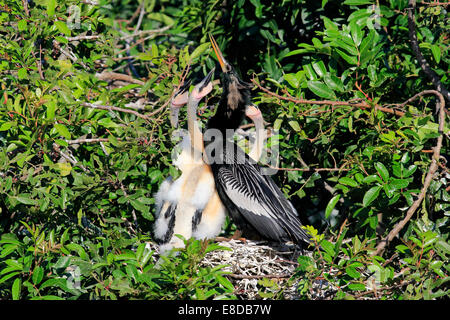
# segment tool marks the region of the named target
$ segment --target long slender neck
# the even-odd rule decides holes
[[[263,147],[266,134],[266,132],[264,128],[263,119],[260,117],[253,119],[253,121],[255,126],[256,134],[256,140],[249,153],[250,157],[257,162],[258,162],[262,154]]]
[[[187,109],[188,125],[188,129],[190,136],[191,141],[191,145],[193,148],[196,155],[203,153],[204,149],[203,138],[202,132],[200,130],[196,115],[199,100],[192,97],[190,97],[188,102]]]
[[[235,110],[231,110],[227,108],[228,107],[220,102],[217,108],[215,115],[210,118],[207,124],[208,129],[217,129],[223,133],[225,133],[227,129],[234,129],[234,130],[238,128],[242,122],[245,116],[244,108],[239,108]]]

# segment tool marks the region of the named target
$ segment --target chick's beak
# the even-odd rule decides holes
[[[213,68],[200,83],[199,89],[199,93],[203,96],[209,93],[212,89],[212,85],[211,80],[215,70],[215,68]]]
[[[251,119],[261,118],[262,116],[262,114],[258,106],[252,104],[247,106],[245,112],[246,116],[250,118]]]
[[[214,38],[210,33],[209,35],[210,41],[212,45],[214,51],[218,59],[220,65],[223,72],[227,72],[227,70],[228,62],[224,59],[223,55]]]
[[[184,106],[187,103],[189,94],[189,89],[191,82],[190,78],[182,84],[174,95],[171,101],[170,118],[171,125],[176,128],[178,124],[178,120],[179,112],[180,108]]]

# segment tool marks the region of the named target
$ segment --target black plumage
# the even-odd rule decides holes
[[[302,229],[298,214],[294,207],[285,197],[269,175],[262,175],[260,166],[254,163],[234,142],[227,141],[223,136],[215,138],[222,141],[214,141],[215,146],[222,144],[222,148],[215,150],[220,154],[206,153],[213,173],[216,187],[220,198],[237,227],[247,234],[252,236],[256,234],[260,237],[282,242],[291,241],[300,244],[309,242],[309,238],[306,232]],[[222,69],[221,82],[223,90],[215,115],[209,120],[207,125],[208,129],[216,129],[223,133],[228,129],[237,129],[243,120],[246,106],[251,103],[250,85],[242,81],[232,67],[226,62],[212,36],[211,41]],[[208,141],[205,141],[205,146],[208,146]]]

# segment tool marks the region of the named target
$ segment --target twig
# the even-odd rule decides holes
[[[77,166],[81,168],[85,173],[89,172],[86,168],[77,161],[73,156],[69,155],[66,154],[61,151],[59,146],[55,143],[53,143],[53,146],[54,150],[58,152],[62,157],[68,161],[74,165],[72,166]]]
[[[26,0],[22,0],[22,2],[26,16],[29,17],[28,1]]]
[[[436,1],[432,2],[423,2],[416,4],[419,6],[431,6],[429,7],[436,6],[450,6],[450,2],[441,2]]]
[[[69,145],[72,144],[90,143],[104,142],[108,142],[110,140],[107,138],[83,138],[85,139],[81,138],[80,139],[70,140],[65,140]],[[118,140],[121,138],[117,138]]]
[[[70,37],[66,37],[67,40],[70,41],[89,40],[93,40],[101,38],[100,37],[100,35],[78,35],[80,36]]]
[[[392,241],[408,222],[422,202],[435,173],[438,168],[438,164],[440,155],[440,151],[442,146],[444,125],[445,121],[445,100],[442,94],[435,90],[426,90],[426,91],[419,93],[407,100],[409,102],[425,94],[435,94],[439,99],[439,126],[438,131],[440,134],[437,140],[436,146],[434,147],[434,151],[430,167],[425,178],[422,189],[418,197],[407,212],[405,218],[398,223],[389,233],[388,236],[379,243],[376,249],[373,253],[373,255],[380,255],[384,250],[387,244]]]
[[[137,24],[136,25],[135,29],[133,33],[133,35],[136,35],[138,32],[142,23],[144,14],[145,14],[145,0],[143,0],[140,5],[140,12]]]
[[[342,168],[286,168],[276,167],[269,165],[268,166],[268,167],[275,170],[294,171],[301,171],[308,172],[312,171],[316,172],[327,171],[348,171],[351,169],[344,168],[340,167]]]
[[[85,0],[80,2],[82,3],[95,6],[99,5],[99,4],[97,1],[93,1]]]
[[[112,110],[117,111],[128,113],[132,114],[143,119],[148,120],[150,116],[144,115],[141,114],[133,110],[126,109],[118,107],[110,106],[99,105],[85,102],[82,102],[81,105],[87,107],[95,109],[98,109],[112,111]]]
[[[236,274],[230,273],[232,274],[227,274],[225,275],[235,279],[254,279],[271,278],[284,279],[292,277],[289,275],[279,275],[275,274],[259,275],[244,275]]]
[[[86,69],[87,69],[87,66],[81,61],[71,52],[66,51],[63,49],[61,47],[58,42],[59,41],[54,40],[53,43],[54,47],[58,50],[75,63],[79,63],[80,65]]]
[[[384,291],[388,291],[393,289],[400,288],[411,283],[413,283],[414,282],[410,280],[408,281],[402,281],[401,283],[397,284],[387,287],[381,287],[377,289],[375,288],[371,290],[359,293],[359,294],[354,295],[354,299],[355,297],[356,299],[362,297],[366,295],[372,294],[376,294],[376,290]]]
[[[134,84],[143,85],[146,83],[142,81],[134,78],[128,75],[119,73],[104,71],[102,73],[96,74],[97,78],[104,81],[109,80],[117,80],[129,82]]]
[[[154,34],[164,32],[168,30],[173,26],[171,25],[169,25],[158,29],[146,30],[142,30],[138,32],[132,33],[134,34],[125,35],[120,38],[120,40],[125,40],[129,38],[137,37],[148,34]]]
[[[279,99],[282,100],[293,102],[297,104],[314,104],[319,105],[342,106],[349,106],[358,108],[363,109],[369,109],[373,108],[380,111],[387,113],[393,114],[399,116],[404,116],[405,112],[400,111],[384,107],[378,105],[374,105],[373,107],[365,102],[356,103],[343,101],[321,100],[314,100],[300,99],[289,97],[282,96],[276,93],[272,92],[266,88],[262,87],[254,78],[250,81],[253,83],[261,90],[266,93]]]
[[[439,91],[450,103],[450,93],[441,82],[438,76],[430,67],[428,63],[422,54],[420,50],[416,33],[415,17],[414,15],[416,4],[416,0],[409,0],[409,7],[407,8],[408,14],[408,22],[409,36],[411,43],[412,48],[415,55],[418,61],[420,66],[424,72],[431,81],[438,92]]]

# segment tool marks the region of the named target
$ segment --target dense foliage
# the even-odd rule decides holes
[[[207,34],[213,34],[230,63],[235,66],[245,80],[254,84],[253,96],[269,125],[276,131],[268,143],[280,145],[280,167],[291,170],[280,170],[274,178],[297,209],[314,240],[313,257],[299,256],[297,271],[286,285],[300,279],[299,295],[306,299],[314,282],[322,278],[337,289],[333,298],[432,299],[448,295],[449,265],[449,133],[448,116],[440,131],[439,95],[425,94],[405,104],[400,104],[426,89],[434,89],[413,53],[408,32],[408,1],[332,0],[319,2],[300,0],[272,1],[259,0],[219,1],[214,0],[72,1],[42,1],[0,0],[0,299],[106,299],[126,298],[175,299],[236,298],[232,282],[220,268],[201,267],[199,263],[208,251],[224,249],[214,243],[188,240],[187,249],[155,266],[149,246],[154,218],[154,194],[166,176],[179,176],[171,161],[172,139],[167,106],[174,89],[187,72],[203,74],[216,64]],[[449,42],[448,13],[445,6],[420,3],[415,11],[419,47],[430,67],[448,89]],[[375,252],[377,245],[402,221],[419,198],[434,160],[437,167],[424,197],[405,224],[383,250]],[[282,289],[270,281],[261,281],[261,297],[277,298]],[[432,159],[438,137],[443,138],[440,157]],[[217,103],[221,88],[215,87],[207,104]],[[228,220],[223,233],[229,235],[234,226]],[[207,109],[201,117],[205,121],[212,113]]]

